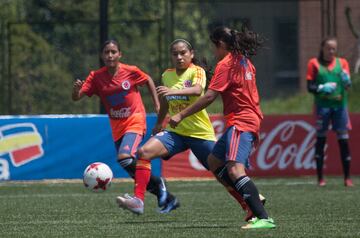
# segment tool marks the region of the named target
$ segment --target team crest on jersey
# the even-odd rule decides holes
[[[128,80],[124,80],[126,81],[122,82],[122,88],[125,90],[129,90],[130,88],[130,82]]]
[[[183,83],[184,88],[188,88],[192,86],[192,81],[190,80],[185,80]]]
[[[248,80],[252,80],[252,73],[248,71],[246,71],[245,75],[245,79]]]

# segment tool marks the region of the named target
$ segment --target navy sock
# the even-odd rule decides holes
[[[317,171],[318,180],[324,179],[323,178],[323,171],[324,153],[324,149],[326,141],[326,137],[317,137],[317,140],[315,146],[315,156]]]
[[[254,215],[260,219],[267,219],[268,215],[264,207],[259,198],[259,193],[255,185],[248,176],[241,176],[235,183],[236,190],[240,193],[254,214]]]
[[[349,147],[348,143],[348,139],[339,139],[338,142],[340,150],[341,159],[343,167],[344,174],[344,178],[347,179],[350,177],[350,165],[351,159]]]

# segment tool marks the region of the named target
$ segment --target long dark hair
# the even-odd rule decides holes
[[[229,51],[233,53],[240,53],[246,57],[249,58],[252,56],[256,55],[257,51],[264,43],[265,39],[257,33],[253,31],[248,30],[244,23],[240,31],[238,31],[224,26],[215,28],[215,30],[210,34],[210,40],[218,47],[221,41],[225,43]]]
[[[325,38],[321,41],[320,46],[320,48],[318,58],[319,63],[323,65],[325,65],[329,63],[330,62],[325,61],[324,57],[323,48],[328,41],[336,41],[337,43],[337,38],[333,36],[329,36]]]

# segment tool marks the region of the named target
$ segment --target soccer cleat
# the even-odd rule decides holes
[[[169,199],[167,199],[167,202],[161,210],[160,208],[158,212],[162,214],[166,214],[171,212],[171,211],[176,209],[176,208],[180,207],[180,204],[177,198],[174,196],[170,194]]]
[[[266,219],[252,218],[247,224],[241,227],[243,229],[271,229],[276,227],[276,226],[273,219],[271,218]]]
[[[322,187],[326,185],[326,183],[324,179],[320,179],[318,182],[318,186]]]
[[[168,198],[169,192],[168,194],[164,179],[160,177],[161,182],[160,183],[158,186],[158,191],[157,195],[158,205],[159,207],[163,207],[166,203],[166,201]]]
[[[247,211],[247,213],[244,219],[247,222],[254,218],[256,218],[253,213],[250,209],[249,207],[246,211]],[[260,194],[259,195],[260,200],[262,203],[264,207],[266,200],[266,198]]]
[[[144,212],[144,204],[142,200],[136,197],[133,197],[128,194],[123,195],[125,196],[118,196],[116,199],[117,204],[122,208],[130,211],[138,215],[143,214]]]
[[[354,185],[351,179],[345,179],[344,182],[344,186],[349,187],[353,187]]]

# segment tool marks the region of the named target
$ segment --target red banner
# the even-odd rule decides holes
[[[260,136],[261,140],[259,146],[253,153],[250,159],[251,168],[248,175],[261,176],[291,176],[316,175],[316,166],[314,158],[314,146],[316,139],[316,132],[313,126],[315,123],[315,118],[310,115],[288,115],[286,116],[266,116],[262,123],[261,134]],[[163,161],[162,168],[162,174],[166,177],[212,177],[211,173],[205,170],[190,151],[186,151],[173,157],[168,161]],[[325,158],[324,175],[342,175],[342,168],[339,149],[337,142],[336,134],[329,130],[325,150]],[[352,129],[350,132],[350,148],[352,160],[351,171],[351,175],[360,175],[360,161],[356,158],[360,158],[360,146],[356,146],[356,141],[360,141],[360,114],[351,114]],[[218,139],[224,131],[224,124],[223,117],[219,115],[214,115],[210,117],[215,130]]]

